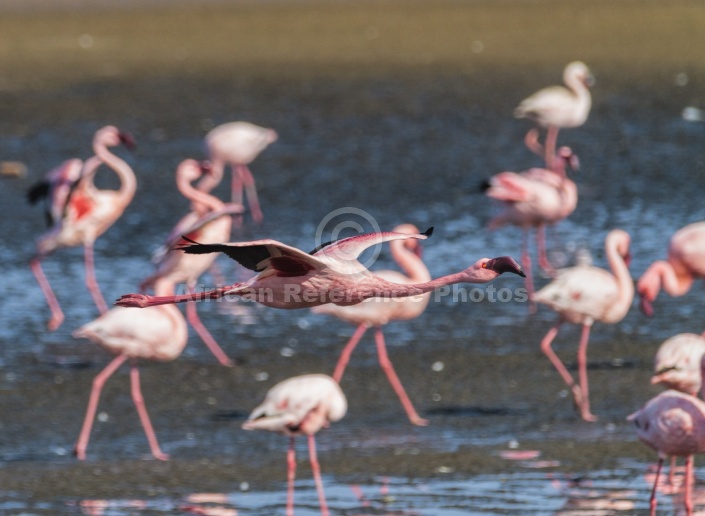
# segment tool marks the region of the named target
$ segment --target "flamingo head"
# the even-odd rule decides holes
[[[518,262],[509,256],[502,256],[496,258],[480,260],[480,267],[485,270],[495,273],[495,276],[508,272],[516,274],[525,278],[525,274],[522,268]]]
[[[655,269],[650,268],[645,272],[637,282],[636,289],[640,297],[640,310],[648,317],[652,317],[654,313],[652,304],[658,295],[660,288],[660,277],[655,271]]]
[[[128,132],[122,131],[118,131],[118,138],[120,143],[126,147],[129,151],[134,151],[136,147],[136,142],[132,134]]]
[[[576,61],[567,65],[564,71],[564,79],[566,83],[569,82],[569,78],[573,77],[580,81],[587,87],[591,87],[594,85],[595,81],[594,77],[587,66],[582,62]]]
[[[563,146],[558,149],[557,156],[564,162],[565,166],[569,168],[574,171],[579,171],[579,160],[577,154],[574,153],[571,148],[566,146]]]
[[[202,177],[204,175],[212,175],[213,173],[213,169],[212,162],[208,160],[203,160],[199,162],[199,166],[201,173]]]

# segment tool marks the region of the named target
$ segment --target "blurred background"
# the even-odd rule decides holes
[[[116,150],[135,170],[139,190],[124,216],[95,243],[97,279],[108,301],[133,291],[151,271],[150,255],[189,206],[174,185],[175,166],[185,158],[204,159],[203,136],[220,123],[242,120],[275,129],[280,137],[251,165],[264,214],[264,223],[255,226],[248,214],[233,240],[273,238],[308,251],[325,216],[347,206],[364,212],[384,231],[406,221],[436,231],[424,244],[424,259],[434,277],[460,270],[482,256],[520,255],[522,233],[517,229],[486,230],[495,206],[477,190],[483,179],[504,170],[521,171],[542,164],[522,143],[530,122],[513,118],[515,105],[537,89],[562,82],[563,67],[574,59],[586,62],[595,77],[592,111],[584,127],[560,131],[558,144],[569,145],[580,158],[578,207],[572,217],[549,230],[549,256],[569,264],[578,250],[589,250],[595,265],[606,267],[602,245],[607,231],[618,226],[632,234],[632,275],[636,280],[653,260],[665,258],[669,236],[688,223],[703,220],[705,69],[705,11],[697,1],[520,0],[430,1],[38,1],[0,1],[0,161],[20,163],[0,180],[2,282],[0,286],[0,512],[8,514],[149,514],[221,511],[267,515],[285,513],[285,437],[240,431],[240,425],[273,384],[296,374],[330,372],[354,326],[304,310],[280,311],[243,303],[211,304],[199,308],[204,323],[238,365],[222,368],[193,333],[184,355],[172,363],[142,363],[144,397],[168,462],[152,461],[130,398],[126,368],[106,384],[85,464],[72,457],[92,380],[111,358],[99,346],[72,338],[70,332],[98,315],[84,284],[81,249],[61,249],[43,263],[67,317],[55,333],[45,330],[49,311],[27,264],[45,224],[41,209],[27,205],[24,192],[47,171],[70,157],[89,158],[93,132],[109,123],[135,135],[136,151]],[[430,426],[411,426],[379,367],[369,333],[359,345],[341,384],[351,404],[346,418],[319,434],[319,457],[333,514],[605,514],[646,512],[650,485],[645,477],[657,455],[640,443],[625,417],[661,390],[649,384],[655,350],[664,339],[681,332],[702,332],[703,289],[699,283],[683,298],[658,297],[651,320],[634,308],[620,325],[595,325],[588,354],[595,424],[580,421],[562,382],[538,347],[556,316],[547,309],[529,316],[526,304],[433,300],[421,318],[385,327],[390,356],[414,404]],[[296,514],[318,514],[318,504],[302,442]],[[554,345],[572,367],[580,329],[565,327]],[[224,258],[219,264],[229,282],[241,280],[244,272]],[[531,461],[502,458],[506,450],[536,451]],[[495,287],[523,287],[519,277],[500,277]],[[108,170],[95,180],[102,187],[118,186]],[[374,266],[394,268],[387,248]],[[681,502],[661,493],[663,508]],[[225,181],[215,193],[227,198]]]

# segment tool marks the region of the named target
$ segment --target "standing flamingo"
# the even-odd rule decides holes
[[[117,355],[94,380],[84,421],[75,449],[77,457],[81,460],[85,459],[87,447],[100,395],[105,382],[124,363],[129,359],[131,367],[131,385],[132,397],[147,437],[152,454],[156,459],[167,460],[168,456],[161,451],[144,403],[143,397],[141,392],[137,359],[168,361],[176,359],[182,352],[187,342],[187,326],[182,314],[176,307],[166,305],[139,311],[116,307],[75,331],[72,335],[77,338],[87,338],[109,351]],[[170,288],[168,284],[162,283],[159,288]],[[170,293],[167,289],[159,293]]]
[[[662,287],[668,295],[678,297],[687,293],[696,279],[705,278],[705,222],[698,222],[685,226],[672,235],[669,244],[667,261],[656,261],[650,265],[637,282],[637,290],[641,298],[641,309],[648,317],[653,315],[652,304]]]
[[[260,429],[283,433],[291,438],[287,458],[288,467],[287,516],[294,516],[293,503],[295,472],[296,467],[294,441],[296,435],[304,435],[308,437],[309,456],[320,503],[322,515],[327,516],[329,513],[324,493],[316,451],[315,434],[322,428],[343,418],[347,411],[347,401],[338,383],[328,376],[320,374],[308,374],[287,379],[272,387],[268,392],[263,403],[254,409],[248,419],[241,427],[246,430]]]
[[[572,391],[575,404],[585,422],[598,420],[590,411],[587,371],[587,348],[591,326],[596,321],[613,324],[622,320],[626,315],[633,300],[634,292],[633,282],[628,269],[630,236],[624,231],[616,229],[609,232],[605,241],[605,251],[612,274],[603,269],[585,265],[559,270],[556,278],[533,296],[535,301],[546,305],[559,314],[559,320],[549,331],[541,342],[541,348],[553,364]],[[579,375],[579,385],[576,385],[571,375],[550,346],[556,336],[563,321],[582,325],[582,333],[577,356]]]
[[[174,246],[180,242],[183,235],[190,239],[196,239],[208,243],[221,242],[229,238],[231,230],[231,214],[244,212],[242,205],[224,203],[214,196],[193,187],[191,183],[210,170],[206,165],[188,158],[178,165],[176,175],[176,184],[180,192],[191,201],[193,210],[183,217],[170,232],[163,247],[165,251],[158,259],[155,273],[142,282],[141,289],[153,287],[157,290],[160,283],[169,284],[168,290],[173,291],[178,283],[185,283],[192,294],[194,292],[197,280],[215,261],[216,255],[196,255],[183,253],[173,250]],[[195,303],[187,303],[186,311],[188,321],[221,364],[228,366],[234,365],[202,323],[198,316]]]
[[[548,169],[554,169],[554,158],[559,128],[571,128],[578,127],[584,124],[589,114],[591,106],[591,98],[589,87],[593,81],[592,75],[584,63],[577,61],[567,65],[563,74],[563,80],[568,88],[561,86],[553,86],[542,89],[522,101],[513,113],[516,118],[528,118],[533,120],[541,126],[547,128],[545,151],[546,165]]]
[[[651,399],[643,408],[627,417],[629,421],[633,421],[637,429],[638,438],[650,447],[658,452],[659,456],[657,470],[650,498],[650,514],[654,516],[657,511],[656,488],[665,457],[686,456],[685,503],[686,514],[691,515],[693,508],[691,495],[693,480],[693,454],[705,453],[705,402],[694,396],[673,390],[668,390]]]
[[[545,240],[545,225],[556,223],[570,215],[576,209],[578,197],[576,184],[566,176],[565,167],[569,166],[576,171],[579,165],[577,156],[567,147],[560,147],[555,172],[542,168],[532,168],[521,173],[509,172],[502,172],[492,177],[483,185],[487,196],[503,203],[503,210],[489,222],[489,229],[495,229],[510,223],[523,229],[522,252],[522,265],[526,275],[526,286],[530,297],[534,291],[531,259],[528,248],[529,228],[536,227],[536,234],[539,265],[545,270],[553,272],[553,268],[547,258]]]
[[[412,235],[392,232],[373,233],[346,238],[320,246],[308,253],[273,240],[220,244],[195,244],[181,247],[184,252],[191,254],[222,252],[245,267],[258,273],[248,281],[189,295],[155,297],[142,294],[126,294],[117,300],[116,305],[130,307],[143,307],[164,304],[215,299],[228,295],[240,296],[270,307],[285,309],[308,308],[328,303],[339,305],[353,305],[372,297],[398,298],[419,295],[443,286],[462,282],[475,283],[484,283],[492,280],[504,272],[510,272],[524,276],[522,269],[515,260],[507,256],[492,259],[484,258],[479,260],[465,270],[426,282],[407,284],[394,283],[373,274],[357,259],[364,250],[374,245],[389,241],[410,238],[425,239],[433,232],[431,228],[424,233]]]
[[[132,200],[136,189],[135,175],[128,164],[107,149],[121,143],[131,148],[135,145],[132,137],[112,126],[106,126],[96,132],[93,139],[93,149],[96,155],[84,163],[80,174],[75,174],[81,160],[69,160],[58,174],[60,178],[44,190],[53,197],[50,211],[53,227],[37,240],[37,254],[30,260],[30,265],[50,308],[52,314],[47,327],[53,331],[63,323],[64,316],[57,299],[41,267],[40,261],[60,247],[84,246],[86,284],[100,312],[105,314],[107,307],[95,278],[93,248],[95,240],[117,220]],[[105,164],[117,173],[121,183],[119,190],[98,190],[93,183],[94,174],[100,164]],[[66,181],[73,182],[67,192]],[[30,200],[33,196],[31,189]]]
[[[243,204],[243,198],[242,191],[244,187],[254,221],[258,223],[262,221],[263,216],[259,205],[254,179],[248,165],[269,145],[277,140],[278,134],[272,129],[265,128],[246,122],[239,121],[220,125],[211,130],[205,137],[205,143],[210,159],[213,164],[213,175],[209,178],[204,178],[198,188],[210,190],[221,180],[226,164],[232,168],[232,201],[237,204]]]
[[[393,388],[397,394],[412,424],[424,426],[429,422],[419,416],[404,389],[388,357],[382,327],[394,320],[408,320],[420,316],[428,305],[431,293],[427,293],[421,296],[407,297],[402,299],[370,298],[358,304],[349,306],[339,306],[332,304],[321,305],[312,309],[314,313],[327,314],[356,325],[356,330],[346,345],[334,370],[333,378],[337,383],[341,380],[352,352],[368,328],[375,326],[375,337],[380,364]],[[374,271],[375,275],[395,283],[408,284],[430,281],[431,275],[421,259],[419,241],[414,239],[390,241],[390,248],[393,259],[404,270],[405,274],[390,270]],[[399,233],[418,234],[419,229],[409,223],[395,227],[394,231]]]

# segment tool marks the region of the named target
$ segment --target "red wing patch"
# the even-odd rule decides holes
[[[79,220],[83,217],[91,212],[93,207],[91,200],[87,197],[82,196],[74,194],[71,199],[70,203],[72,208],[76,214],[76,220]]]
[[[572,292],[570,296],[576,302],[580,300],[582,296],[581,292],[577,291],[573,292]]]
[[[315,270],[314,266],[307,262],[290,256],[281,256],[277,257],[271,257],[269,260],[269,266],[276,271],[276,275],[279,277],[297,277],[306,275],[310,271]]]

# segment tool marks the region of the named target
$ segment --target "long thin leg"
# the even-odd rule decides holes
[[[387,354],[383,333],[381,328],[377,328],[375,333],[379,362],[393,388],[397,394],[404,408],[411,423],[420,426],[424,426],[428,425],[429,421],[420,417],[414,408],[399,379]]]
[[[539,265],[543,270],[552,275],[556,272],[548,259],[546,247],[546,228],[545,224],[540,224],[536,230],[536,236],[538,260]]]
[[[663,457],[659,457],[657,467],[655,478],[650,497],[649,501],[650,509],[650,516],[655,516],[656,514],[657,499],[656,498],[657,486],[664,460]]]
[[[245,189],[249,206],[253,219],[256,223],[260,223],[263,219],[263,216],[258,199],[254,179],[248,166],[244,165],[238,165],[238,175],[240,176]]]
[[[232,367],[234,364],[230,358],[225,353],[202,323],[197,313],[197,308],[195,302],[192,301],[187,303],[186,307],[187,319],[191,325],[212,353],[220,363],[225,366]],[[193,284],[188,284],[189,293],[193,294],[195,289]]]
[[[75,453],[79,460],[85,460],[87,447],[100,395],[103,387],[108,378],[128,359],[127,355],[121,354],[112,360],[94,379],[90,395],[86,414],[78,440],[75,446]]]
[[[289,448],[287,454],[287,501],[286,516],[294,516],[294,485],[296,469],[295,450],[295,439],[292,435],[290,438]]]
[[[344,348],[334,370],[333,378],[336,382],[340,383],[345,370],[350,358],[351,354],[368,328],[364,323],[359,325]]]
[[[555,171],[554,164],[556,152],[556,148],[558,131],[558,127],[550,125],[552,126],[548,126],[547,131],[545,147],[545,155],[546,167],[550,170]]]
[[[329,516],[329,513],[325,497],[322,480],[321,478],[320,467],[317,457],[315,441],[315,437],[312,433],[308,438],[309,453],[310,461],[315,483],[317,489],[322,516]]]
[[[582,395],[581,415],[584,420],[592,422],[599,418],[590,412],[589,392],[587,366],[587,349],[589,340],[591,324],[584,324],[582,328],[581,337],[577,355],[578,368],[580,388]]]
[[[101,292],[95,276],[94,260],[93,243],[84,245],[85,277],[86,284],[100,313],[103,314],[108,311],[107,305]]]
[[[536,313],[536,304],[533,300],[533,295],[535,291],[534,287],[533,278],[532,265],[528,245],[528,231],[524,229],[522,239],[522,253],[521,255],[522,267],[525,273],[525,285],[529,299],[529,313]]]
[[[64,319],[64,315],[61,309],[58,301],[42,269],[40,261],[38,258],[33,258],[30,262],[30,268],[35,276],[50,309],[52,315],[47,325],[49,330],[52,331],[56,330],[62,323]]]
[[[668,485],[673,486],[675,485],[676,459],[676,456],[671,456],[670,461],[668,480]]]
[[[139,371],[135,361],[131,362],[131,386],[132,398],[137,410],[138,414],[146,435],[152,454],[157,460],[168,460],[169,456],[161,451],[152,425],[145,406],[140,386]]]
[[[115,304],[119,306],[130,307],[138,307],[142,308],[152,306],[168,304],[176,304],[191,301],[198,301],[214,299],[218,299],[224,296],[238,286],[238,284],[231,285],[197,293],[176,296],[172,295],[168,296],[154,296],[143,294],[127,294],[120,297]]]
[[[692,454],[686,457],[685,491],[685,504],[686,514],[689,516],[692,514],[693,509],[692,498],[693,474],[693,462],[694,458]]]

